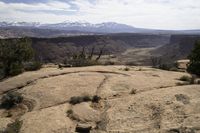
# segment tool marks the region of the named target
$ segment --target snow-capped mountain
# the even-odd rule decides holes
[[[26,22],[0,22],[0,27],[32,27],[43,29],[54,29],[58,30],[75,31],[91,32],[104,33],[112,33],[129,32],[135,32],[140,29],[127,25],[113,22],[108,22],[96,24],[88,23],[90,22],[80,21],[73,22],[71,21],[65,21],[61,23],[51,24],[42,24],[35,22],[30,23]]]
[[[86,22],[62,22],[64,23],[50,24],[45,24],[40,26],[40,28],[48,28],[52,29],[67,30],[71,30],[69,31],[73,30],[84,31],[90,32],[105,33],[112,33],[129,32],[134,32],[138,29],[128,25],[116,23],[114,22],[109,22],[97,24],[93,24]]]
[[[9,27],[13,26],[22,27],[39,27],[41,24],[38,22],[30,22],[32,23],[26,22],[0,22],[0,27]]]
[[[36,22],[0,22],[0,28],[3,27],[15,28],[17,27],[18,29],[23,28],[45,30],[55,30],[63,32],[68,32],[87,33],[91,33],[93,34],[98,33],[96,34],[103,33],[142,33],[161,34],[183,34],[181,33],[188,34],[200,34],[200,30],[183,30],[179,31],[175,30],[158,30],[150,29],[136,28],[132,26],[124,24],[122,24],[114,22],[106,22],[97,24],[93,24],[85,21],[64,21],[64,22],[52,24],[43,24]]]

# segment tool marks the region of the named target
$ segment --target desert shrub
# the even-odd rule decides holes
[[[86,102],[93,100],[92,99],[89,95],[85,95],[81,98],[84,99],[81,101]]]
[[[78,104],[83,102],[87,102],[91,101],[95,103],[98,103],[101,98],[100,97],[96,95],[92,97],[88,95],[82,95],[84,96],[79,96],[71,97],[69,103],[73,105]]]
[[[159,69],[166,70],[170,70],[171,66],[168,64],[160,64],[159,67]]]
[[[68,109],[70,110],[66,110],[68,111],[66,112],[68,117],[69,117],[73,114],[73,110],[72,109]]]
[[[10,69],[9,75],[12,76],[14,76],[19,74],[23,72],[24,71],[23,66],[22,64],[17,62],[13,62],[10,66],[9,70]]]
[[[42,67],[42,63],[38,61],[34,61],[32,62],[27,63],[23,66],[26,68],[23,68],[27,71],[34,71],[38,70]]]
[[[185,76],[187,75],[183,76],[179,79],[182,81],[188,82],[190,84],[195,84],[195,77],[193,76]]]
[[[101,99],[102,98],[96,95],[94,97],[93,95],[92,102],[94,103],[98,103]]]
[[[73,67],[79,67],[90,66],[97,65],[100,63],[98,61],[94,60],[85,59],[79,58],[81,59],[77,58],[78,59],[71,59],[64,63],[67,64],[68,64],[72,66]]]
[[[130,94],[136,94],[136,89],[132,89],[130,92]]]
[[[23,97],[20,93],[16,92],[8,92],[7,94],[3,95],[2,99],[1,100],[1,107],[7,109],[9,109],[16,105],[21,103],[23,101]]]
[[[106,65],[114,65],[116,63],[112,61],[107,61],[103,64]]]
[[[129,69],[131,68],[126,67],[122,70],[127,71],[131,70]]]
[[[151,62],[153,67],[157,67],[161,65],[161,61],[162,61],[160,57],[151,57]]]
[[[188,57],[190,60],[190,62],[188,66],[187,71],[193,74],[199,75],[200,77],[200,41],[196,41],[195,46],[191,53]]]
[[[179,79],[182,81],[186,81],[190,82],[191,81],[191,77],[189,76],[183,75],[185,76],[183,76]]]
[[[78,97],[71,97],[69,103],[73,105],[80,103],[83,101],[81,97],[77,96]]]
[[[0,132],[1,133],[19,133],[22,125],[23,123],[23,121],[16,120],[15,122],[8,124],[5,130],[1,131]]]
[[[73,105],[78,104],[83,102],[87,102],[93,100],[89,97],[91,96],[84,95],[86,96],[79,96],[71,97],[70,101],[68,102]]]

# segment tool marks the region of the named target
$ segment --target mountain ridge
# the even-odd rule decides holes
[[[27,28],[31,28],[36,29],[34,28],[43,29],[59,30],[70,31],[79,31],[84,32],[103,33],[143,33],[162,34],[200,34],[200,29],[190,30],[171,30],[153,29],[139,28],[125,24],[118,23],[114,22],[106,22],[94,24],[84,21],[65,21],[60,23],[48,24],[44,24],[37,22],[7,22],[3,21],[5,22],[0,22],[0,28],[4,28],[7,27],[11,28],[12,27]]]

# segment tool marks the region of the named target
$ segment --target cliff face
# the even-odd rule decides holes
[[[193,48],[195,43],[195,41],[200,40],[200,35],[172,35],[170,39],[170,40],[169,44],[167,44],[155,50],[153,53],[159,53],[160,55],[166,62],[171,61],[171,62],[180,59],[186,59],[188,55],[189,55]]]
[[[111,34],[107,35],[90,35],[78,36],[68,37],[46,38],[31,38],[32,40],[32,46],[35,50],[36,52],[36,56],[40,58],[45,62],[59,62],[72,55],[81,51],[83,47],[85,47],[85,51],[89,53],[94,46],[95,48],[95,54],[98,54],[101,48],[105,46],[103,55],[104,54],[119,54],[130,48],[144,48],[155,47],[163,45],[168,43],[169,41],[169,36],[162,35],[134,34]]]

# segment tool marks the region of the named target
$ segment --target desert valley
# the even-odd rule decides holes
[[[200,38],[200,34],[173,33],[164,33],[168,31],[155,31],[151,33],[144,31],[141,33],[104,33],[88,34],[89,31],[84,33],[84,35],[77,30],[75,35],[39,37],[40,32],[37,31],[34,36],[30,35],[31,45],[35,52],[35,59],[43,63],[42,68],[36,71],[27,71],[19,75],[2,79],[0,83],[0,93],[2,102],[13,98],[20,100],[12,106],[3,106],[3,102],[0,111],[0,126],[1,132],[12,133],[16,132],[25,133],[74,133],[72,132],[89,133],[128,133],[149,132],[156,133],[160,132],[167,133],[195,133],[200,132],[200,102],[199,98],[200,94],[199,78],[186,72],[187,65],[188,61],[186,59],[194,47],[195,42]],[[6,30],[5,25],[2,29],[2,35],[6,35],[4,32],[10,33],[1,40],[13,42],[18,38],[23,37],[22,34],[9,35],[15,33]],[[9,29],[15,30],[16,34],[20,28],[25,34],[32,34],[33,27],[31,27],[31,33],[26,31],[30,27],[8,26]],[[92,64],[88,62],[85,64],[81,61],[91,54],[94,62],[98,57],[100,52],[101,54],[97,64]],[[70,64],[70,58],[76,54],[84,56],[81,60],[76,60],[76,64]]]

